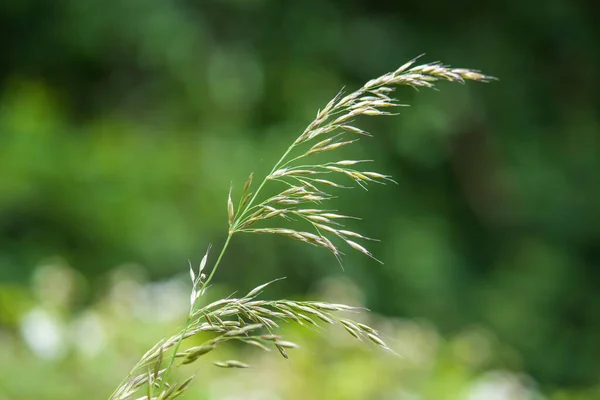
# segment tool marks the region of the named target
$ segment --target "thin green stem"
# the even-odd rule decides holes
[[[234,231],[230,232],[225,242],[216,262],[211,272],[206,280],[203,285],[204,288],[206,288],[212,279],[219,265],[228,246],[231,240],[232,236],[234,232],[232,232]]]
[[[163,388],[173,365],[178,351],[181,344],[189,328],[192,318],[193,304],[190,309],[190,312],[187,319],[183,330],[176,344],[171,357],[163,375],[159,389],[159,394],[162,393]]]
[[[159,393],[161,393],[163,389],[164,384],[167,380],[169,374],[176,358],[176,356],[183,340],[188,331],[188,330],[193,319],[194,312],[195,302],[191,305],[189,314],[182,332],[176,344],[171,357],[161,380],[161,384],[159,389]],[[230,242],[233,233],[230,233],[227,238],[224,244],[212,270],[209,276],[203,284],[203,288],[206,288],[213,277],[221,261]]]
[[[271,171],[263,180],[250,200],[240,215],[236,217],[236,222],[235,220],[231,227],[232,233],[236,231],[236,227],[239,225],[237,221],[241,221],[246,214],[249,210],[256,199],[261,190],[267,182],[269,176],[273,174],[280,166],[281,164],[293,149],[297,145],[291,144],[283,155],[277,162],[274,166]]]

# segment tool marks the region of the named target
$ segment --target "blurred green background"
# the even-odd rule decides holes
[[[302,345],[288,364],[276,356],[225,347],[218,358],[234,357],[259,367],[248,371],[217,370],[207,362],[193,370],[200,376],[187,398],[212,399],[368,399],[563,400],[600,398],[600,90],[600,10],[597,1],[549,0],[484,2],[333,0],[276,1],[272,0],[3,0],[0,4],[0,264],[0,399],[105,399],[147,347],[175,330],[185,317],[188,294],[187,259],[199,261],[210,242],[219,249],[227,234],[226,196],[231,182],[239,192],[249,172],[264,173],[342,85],[352,90],[424,52],[423,62],[440,60],[453,66],[479,69],[501,80],[492,84],[439,84],[440,91],[399,89],[400,101],[413,104],[396,117],[360,121],[377,137],[362,142],[361,156],[375,159],[378,170],[392,175],[400,184],[355,191],[335,201],[335,208],[364,218],[352,228],[380,240],[369,248],[385,265],[351,252],[344,260],[344,272],[328,252],[278,237],[236,236],[215,279],[214,296],[224,296],[280,276],[289,278],[272,286],[264,296],[340,300],[365,305],[374,311],[371,322],[381,328],[400,358],[357,343],[333,329],[320,334],[290,328],[289,336]]]

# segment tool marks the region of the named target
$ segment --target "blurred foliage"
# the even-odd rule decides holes
[[[599,102],[600,40],[597,2],[569,0],[482,2],[423,2],[226,0],[197,2],[170,0],[91,1],[5,0],[0,3],[1,47],[0,80],[0,348],[0,370],[9,398],[88,398],[114,386],[144,347],[170,331],[167,324],[151,330],[132,321],[120,320],[102,305],[118,265],[136,263],[152,279],[165,279],[186,269],[187,258],[199,258],[210,241],[218,247],[227,235],[225,202],[230,182],[239,189],[250,171],[265,172],[314,115],[342,86],[355,87],[425,51],[425,58],[481,70],[502,79],[492,85],[440,86],[440,92],[399,90],[401,100],[413,105],[396,118],[360,121],[377,135],[363,144],[363,157],[376,159],[381,171],[392,174],[400,184],[341,197],[335,207],[363,217],[359,231],[383,240],[371,249],[387,264],[383,267],[354,255],[346,258],[343,273],[329,254],[278,238],[237,237],[216,280],[234,290],[251,287],[280,275],[289,278],[273,289],[272,297],[307,293],[320,278],[344,276],[360,284],[367,307],[394,320],[432,321],[425,329],[441,343],[422,370],[360,347],[331,353],[332,338],[306,337],[289,370],[277,366],[281,398],[298,398],[300,384],[310,398],[408,398],[397,389],[434,399],[457,398],[463,389],[507,379],[537,393],[514,375],[485,373],[497,369],[527,372],[549,397],[556,400],[598,398],[592,387],[600,382],[600,296],[596,296],[600,281],[600,137]],[[66,348],[41,363],[22,332],[28,322],[60,320],[70,324],[86,312],[115,332],[130,332],[133,344],[106,339],[101,355],[80,360]],[[491,358],[500,364],[472,367],[455,356],[452,343],[473,325],[512,349]],[[44,265],[66,265],[72,290],[43,314],[32,314],[48,301],[37,288]],[[272,378],[206,369],[212,381],[270,391]],[[206,398],[225,397],[211,385],[195,387]],[[42,391],[33,393],[32,377],[44,380]],[[54,290],[64,290],[62,277]]]
[[[180,381],[195,373],[196,378],[186,397],[198,399],[333,399],[445,399],[487,400],[494,399],[529,400],[572,400],[598,398],[600,387],[583,390],[553,390],[544,397],[535,381],[521,370],[504,368],[504,362],[518,356],[514,349],[502,343],[489,330],[470,325],[444,339],[430,322],[400,318],[386,318],[369,313],[362,315],[351,314],[382,332],[399,355],[359,342],[341,329],[312,330],[292,325],[283,328],[285,338],[302,344],[300,349],[288,351],[292,359],[288,362],[278,355],[230,343],[204,356],[202,362],[194,366],[177,368]],[[29,350],[17,344],[17,337],[6,332],[0,337],[0,345],[5,350],[0,368],[0,399],[105,399],[144,351],[154,344],[156,337],[169,333],[186,315],[185,290],[188,284],[185,274],[162,281],[147,282],[143,269],[133,265],[119,267],[112,272],[103,295],[99,297],[94,305],[78,311],[68,306],[68,300],[81,284],[75,271],[56,260],[36,271],[33,290],[22,293],[38,298],[38,303],[24,315],[20,330]],[[345,279],[322,280],[311,297],[359,305],[360,290]],[[233,359],[251,363],[252,368],[245,370],[230,370],[213,367],[212,362]],[[217,285],[212,296],[227,294],[229,289]],[[199,337],[198,344],[209,338]]]

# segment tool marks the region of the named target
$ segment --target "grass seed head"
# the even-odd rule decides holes
[[[330,100],[292,144],[253,193],[248,193],[253,181],[253,172],[249,176],[241,192],[238,208],[234,211],[231,186],[228,197],[227,206],[230,236],[237,232],[275,234],[288,237],[329,250],[338,260],[342,253],[327,236],[339,237],[351,248],[368,256],[379,262],[364,246],[349,239],[374,240],[355,232],[331,227],[340,225],[335,220],[353,218],[330,210],[321,209],[320,204],[335,197],[327,189],[334,188],[348,188],[339,181],[350,179],[365,189],[368,183],[394,182],[390,176],[375,171],[356,171],[353,166],[369,160],[342,160],[319,163],[317,157],[306,157],[313,154],[328,153],[349,146],[357,141],[356,135],[371,137],[370,133],[354,125],[358,117],[396,115],[389,110],[403,105],[391,95],[397,85],[432,88],[440,81],[463,83],[468,80],[486,82],[496,79],[474,70],[455,68],[436,62],[417,66],[417,57],[393,71],[371,80],[357,90],[349,93],[340,92]],[[196,301],[203,294],[221,259],[221,253],[207,281],[203,273],[208,255],[208,249],[196,273],[190,264],[190,277],[193,282],[189,322],[181,332],[157,344],[145,354],[126,380],[113,393],[111,400],[130,399],[143,385],[160,386],[160,398],[174,398],[183,392],[191,379],[178,386],[169,384],[166,377],[176,357],[183,357],[182,363],[190,363],[229,340],[238,340],[268,351],[267,343],[275,346],[284,358],[289,358],[285,349],[298,347],[294,343],[282,340],[275,332],[278,326],[272,318],[318,327],[315,317],[328,323],[341,325],[356,339],[366,339],[383,348],[389,349],[376,330],[364,324],[336,317],[335,313],[356,310],[348,306],[321,302],[259,301],[253,300],[268,284],[258,286],[241,299],[222,299],[201,308],[196,308]],[[315,232],[279,227],[249,228],[253,224],[263,221],[272,221],[276,216],[290,221],[292,216],[309,225]],[[181,342],[200,333],[213,334],[213,340],[178,353]],[[258,194],[266,183],[270,185],[285,184],[285,189],[259,203]],[[248,368],[247,364],[234,360],[215,362],[221,368]],[[159,370],[163,361],[163,352],[172,350],[172,358],[167,368]],[[256,337],[248,334],[260,328],[267,328],[270,333]],[[313,208],[302,208],[307,203],[318,204]],[[238,320],[222,320],[228,317]],[[318,140],[316,144],[309,143]]]

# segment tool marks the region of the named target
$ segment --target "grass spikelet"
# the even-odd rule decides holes
[[[249,365],[236,360],[227,360],[229,361],[219,362],[214,362],[213,364],[218,367],[223,368],[248,368],[251,366]]]

